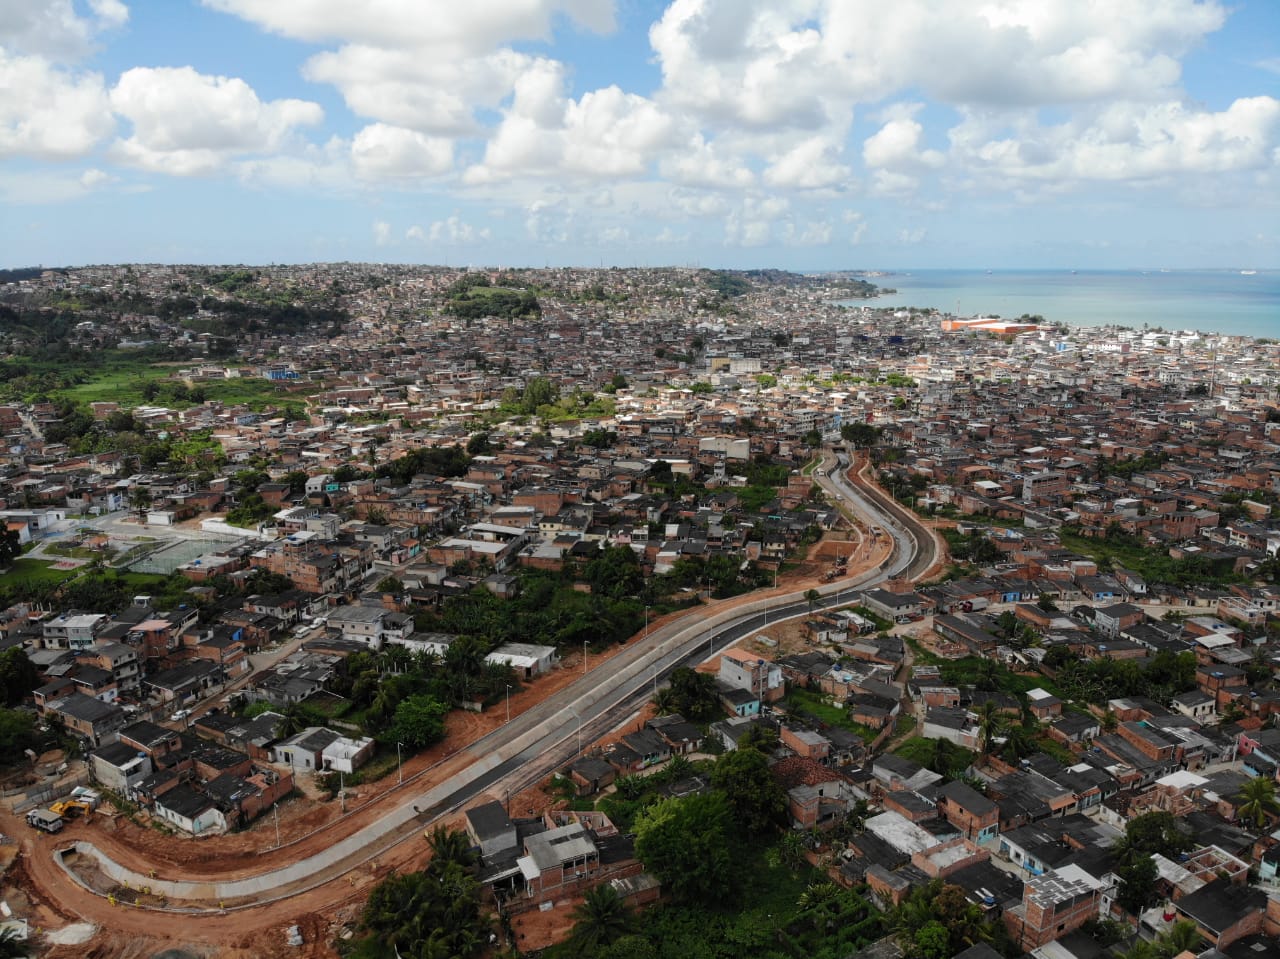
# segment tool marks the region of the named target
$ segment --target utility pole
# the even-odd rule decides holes
[[[505,691],[506,689],[506,722],[510,723],[510,685],[506,683]]]
[[[280,838],[278,815],[278,803],[273,804],[273,814],[276,837],[276,848],[279,848],[281,843]]]
[[[587,642],[588,641],[584,640],[583,645],[583,675],[586,676],[587,674]]]
[[[403,784],[403,777],[401,753],[402,742],[396,742],[397,754],[398,784]]]

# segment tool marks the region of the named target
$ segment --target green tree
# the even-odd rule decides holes
[[[19,533],[15,530],[10,528],[5,528],[0,534],[0,567],[8,567],[22,554],[22,546]]]
[[[637,856],[647,869],[654,873],[677,901],[711,901],[724,894],[732,879],[728,842],[731,817],[729,805],[722,793],[711,792],[680,798],[667,798],[645,809],[637,818],[635,825],[635,848]]]
[[[401,742],[408,746],[421,748],[439,741],[444,735],[444,718],[450,707],[430,695],[418,694],[404,699],[396,705],[388,738],[393,736],[395,741]]]
[[[0,763],[10,765],[23,761],[25,751],[34,748],[37,743],[33,717],[27,712],[4,708],[0,710]]]
[[[403,959],[470,959],[487,946],[489,922],[481,910],[481,886],[458,862],[434,858],[422,872],[390,876],[372,890],[361,919],[361,930],[366,934],[352,953],[372,957],[398,954]]]
[[[1280,799],[1277,798],[1275,781],[1267,776],[1257,776],[1244,784],[1237,795],[1241,802],[1239,813],[1241,819],[1250,820],[1260,829],[1266,827],[1271,817],[1280,814]]]
[[[468,870],[478,864],[477,854],[466,833],[461,830],[437,825],[426,838],[432,853],[432,861],[442,864],[452,862]]]
[[[988,699],[973,710],[977,720],[979,736],[980,751],[984,756],[989,754],[993,741],[1003,730],[1005,726],[1005,720],[994,700]]]
[[[722,714],[715,679],[712,675],[695,671],[686,667],[680,667],[673,671],[670,681],[670,688],[674,691],[679,713],[687,719],[696,723],[710,722]]]
[[[591,956],[630,933],[634,927],[634,918],[629,907],[612,885],[603,883],[588,890],[583,901],[572,912],[575,924],[570,937],[581,955]]]
[[[0,706],[15,706],[24,699],[39,685],[39,670],[31,661],[22,647],[15,646],[0,654]]]
[[[641,934],[631,934],[620,938],[600,953],[600,959],[658,959],[658,953],[654,945]]]
[[[1125,835],[1118,840],[1113,849],[1119,858],[1149,857],[1156,854],[1175,860],[1179,854],[1188,850],[1194,845],[1192,838],[1182,830],[1176,817],[1166,811],[1155,811],[1135,817],[1126,824]]]
[[[945,926],[936,920],[931,920],[915,932],[913,939],[913,946],[912,953],[924,959],[949,959],[953,955],[950,949],[950,937]]]
[[[1179,920],[1156,939],[1155,948],[1158,959],[1172,959],[1183,952],[1199,953],[1203,947],[1203,938],[1194,922],[1187,920]]]
[[[882,432],[881,428],[858,422],[842,424],[840,431],[843,440],[856,448],[867,448],[876,444],[880,437]]]
[[[808,605],[809,612],[812,613],[815,607],[821,602],[822,596],[818,589],[811,588],[805,592],[804,597]]]
[[[1124,909],[1135,915],[1155,904],[1159,898],[1156,886],[1158,870],[1153,859],[1148,855],[1135,855],[1122,860],[1115,868],[1115,873],[1120,880],[1116,900]]]
[[[755,749],[739,747],[720,756],[711,770],[711,782],[714,788],[720,790],[727,800],[735,820],[748,833],[760,833],[780,823],[786,808],[786,797],[780,785],[770,771],[768,761],[764,754]]]

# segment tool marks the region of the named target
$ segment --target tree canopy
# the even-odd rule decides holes
[[[725,796],[717,791],[680,798],[668,798],[651,806],[640,814],[635,823],[635,848],[637,856],[660,880],[677,901],[710,901],[730,886],[731,874],[728,841],[732,814]]]

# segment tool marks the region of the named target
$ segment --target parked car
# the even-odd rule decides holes
[[[180,709],[171,716],[171,721],[177,722],[181,721],[190,716],[192,711],[189,709]]]

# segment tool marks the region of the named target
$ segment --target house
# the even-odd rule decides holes
[[[944,785],[933,795],[938,811],[968,839],[981,843],[996,836],[999,831],[999,816],[997,806],[990,800],[962,781],[956,780]]]
[[[333,730],[323,727],[309,727],[273,745],[271,749],[271,761],[290,766],[294,769],[315,772],[340,771],[349,774],[369,759],[375,749],[375,742],[370,738],[350,739]]]
[[[226,819],[211,799],[194,788],[191,784],[181,783],[154,798],[153,814],[194,836],[227,831]]]
[[[639,768],[641,769],[667,761],[672,755],[671,747],[658,733],[651,729],[646,728],[633,733],[625,734],[621,737],[622,743],[635,753],[639,758]]]
[[[46,705],[45,714],[60,719],[68,732],[84,738],[94,747],[117,741],[119,731],[125,724],[126,715],[120,706],[78,692],[52,701]]]
[[[678,714],[654,717],[646,723],[646,727],[656,732],[669,746],[673,755],[684,755],[695,752],[700,749],[703,741],[703,735],[701,730]]]
[[[875,758],[872,765],[872,774],[884,789],[891,790],[908,789],[918,791],[941,781],[943,777],[910,760],[888,753]]]
[[[1031,951],[1078,929],[1091,919],[1100,918],[1102,883],[1079,866],[1069,865],[1045,874],[1027,879],[1024,886],[1022,901],[1004,913],[1005,925],[1015,944],[1024,951]]]
[[[548,673],[559,661],[556,647],[524,643],[506,643],[487,655],[484,662],[509,666],[514,670],[519,678],[529,680]]]
[[[1233,883],[1227,879],[1217,878],[1197,890],[1176,900],[1172,905],[1179,916],[1195,923],[1198,931],[1218,949],[1222,951],[1241,938],[1262,933],[1266,925],[1269,908],[1275,912],[1273,923],[1280,922],[1280,909],[1274,904],[1269,905],[1269,895],[1255,887]]]
[[[588,756],[577,759],[567,769],[569,778],[574,782],[578,796],[590,795],[608,787],[617,778],[617,771],[613,765],[601,759]]]
[[[922,734],[926,738],[945,739],[959,746],[969,749],[978,748],[980,732],[974,716],[966,710],[938,707],[926,709]]]
[[[465,811],[465,830],[478,850],[482,859],[491,860],[509,850],[514,850],[518,847],[517,829],[502,804],[496,801],[491,801]]]
[[[134,787],[151,773],[153,768],[150,756],[125,742],[119,741],[100,747],[89,756],[94,777],[98,783],[126,798],[132,798]]]
[[[717,678],[719,682],[730,689],[745,690],[763,702],[773,702],[782,698],[785,693],[785,682],[782,669],[778,664],[761,658],[742,649],[731,647],[723,652],[720,658]]]
[[[585,826],[579,822],[572,823],[529,836],[524,841],[524,855],[517,859],[527,898],[541,902],[568,893],[567,887],[579,889],[588,884],[600,867],[600,854],[594,839]]]

